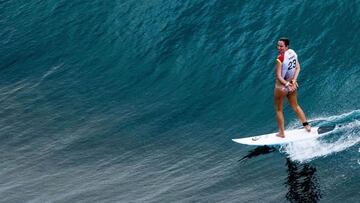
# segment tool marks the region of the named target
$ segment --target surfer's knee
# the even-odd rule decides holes
[[[283,106],[281,102],[275,102],[275,108],[276,112],[280,111],[281,113],[283,110]]]
[[[280,114],[282,115],[283,113],[283,109],[281,108],[276,108],[276,113],[277,115]]]
[[[302,111],[301,110],[301,107],[297,104],[295,105],[291,105],[291,106],[293,110],[293,111],[298,112]]]

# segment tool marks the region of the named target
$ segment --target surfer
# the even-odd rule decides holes
[[[276,60],[276,69],[275,67],[276,75],[276,80],[274,94],[274,99],[276,114],[277,121],[279,130],[278,136],[284,138],[285,134],[283,110],[283,103],[286,96],[290,104],[290,105],[306,130],[309,132],[312,130],[309,124],[306,120],[305,114],[299,105],[297,101],[297,91],[298,85],[297,80],[300,70],[300,65],[295,51],[289,48],[289,39],[285,38],[280,38],[277,43],[277,47],[279,54]]]

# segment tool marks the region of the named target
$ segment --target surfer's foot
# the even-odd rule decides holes
[[[303,123],[303,125],[305,129],[307,132],[311,132],[311,127],[307,121]]]
[[[277,133],[276,136],[278,137],[285,138],[285,135],[280,133]]]

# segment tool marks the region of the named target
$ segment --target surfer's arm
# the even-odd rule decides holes
[[[286,86],[289,85],[289,82],[283,79],[281,73],[282,69],[282,65],[281,67],[282,63],[281,64],[280,60],[277,59],[276,62],[276,77],[278,81],[282,84]]]
[[[300,64],[297,60],[296,62],[296,66],[293,80],[295,80],[296,81],[298,77],[300,70]]]
[[[296,63],[295,71],[294,76],[294,77],[291,81],[291,83],[295,85],[297,87],[298,87],[297,80],[300,70],[300,64],[297,60]]]

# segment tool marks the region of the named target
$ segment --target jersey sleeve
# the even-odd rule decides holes
[[[278,55],[278,57],[276,58],[276,62],[277,61],[281,63],[283,63],[284,59],[284,55],[282,54]]]

